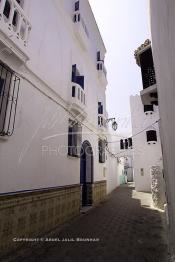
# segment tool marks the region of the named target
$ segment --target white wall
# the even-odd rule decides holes
[[[72,8],[74,1],[62,1],[32,0],[28,3],[26,11],[31,22],[32,28],[27,48],[30,55],[30,59],[26,65],[21,65],[13,55],[4,58],[0,52],[0,59],[21,76],[21,80],[14,133],[11,138],[0,138],[0,162],[1,170],[0,193],[11,192],[40,188],[76,184],[80,182],[80,162],[79,158],[72,158],[67,156],[68,128],[68,121],[71,116],[69,112],[68,101],[71,94],[71,74],[72,64],[77,64],[81,74],[85,76],[86,107],[87,117],[83,122],[87,127],[83,127],[83,140],[89,140],[93,149],[94,155],[94,181],[104,180],[109,177],[102,172],[108,163],[100,164],[98,161],[98,133],[97,125],[98,101],[104,102],[104,111],[106,111],[105,106],[106,99],[105,92],[106,88],[99,80],[96,68],[96,52],[101,50],[104,55],[106,51],[97,27],[88,2],[84,0],[80,0],[83,15],[89,31],[89,49],[85,51],[81,46],[79,41],[75,35],[74,24],[72,21],[72,16],[73,12]],[[115,171],[115,168],[110,167]]]
[[[150,1],[151,19],[151,26],[152,40],[153,54],[156,73],[157,84],[158,88],[159,102],[159,107],[161,119],[161,136],[163,147],[164,166],[164,170],[166,182],[166,188],[168,200],[168,206],[170,226],[170,232],[175,252],[175,203],[174,199],[175,177],[175,158],[174,160],[175,152],[175,141],[174,137],[175,131],[175,123],[174,119],[175,109],[175,102],[174,104],[175,96],[175,59],[174,55],[175,39],[175,25],[174,21],[175,13],[175,4],[174,0],[165,0],[163,1],[155,0]]]
[[[139,95],[135,95],[130,97],[131,117],[132,124],[133,142],[133,161],[134,177],[135,187],[137,191],[141,191],[150,192],[151,188],[150,169],[152,165],[158,165],[162,166],[162,158],[160,138],[159,131],[158,123],[151,126],[154,122],[155,123],[159,118],[158,106],[154,106],[154,111],[152,115],[146,115],[144,112],[143,105],[141,99]],[[148,145],[146,135],[146,131],[153,129],[157,131],[157,140],[156,144]],[[143,169],[143,173],[141,173],[141,168]],[[137,135],[135,137],[135,134],[139,134]],[[137,133],[141,132],[140,134]]]

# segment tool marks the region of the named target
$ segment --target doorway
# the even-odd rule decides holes
[[[81,148],[80,161],[80,175],[81,193],[81,203],[82,207],[87,206],[91,206],[92,204],[92,193],[93,175],[93,153],[91,145],[88,141],[84,141]]]

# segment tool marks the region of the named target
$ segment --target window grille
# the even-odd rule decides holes
[[[157,134],[155,130],[150,130],[146,132],[147,140],[147,142],[156,142],[157,140]]]
[[[151,112],[149,111],[153,112],[154,111],[153,106],[154,105],[144,105],[144,112]]]
[[[144,52],[140,55],[140,62],[141,66],[142,76],[143,87],[144,89],[155,84],[156,84],[156,79],[154,66],[152,52],[151,48],[150,48]]]
[[[7,66],[0,62],[0,135],[3,136],[10,136],[13,134],[14,130],[16,114],[17,105],[19,89],[20,82],[20,78],[14,74],[14,72],[9,68]]]
[[[69,120],[68,135],[68,155],[76,157],[79,157],[80,155],[81,146],[82,138],[82,128],[79,123],[75,122],[71,120]]]

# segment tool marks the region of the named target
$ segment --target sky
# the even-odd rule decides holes
[[[119,125],[117,131],[119,135],[127,135],[131,134],[130,111],[130,95],[137,95],[142,88],[140,68],[136,65],[134,57],[134,52],[146,39],[150,38],[149,4],[149,0],[89,0],[91,6],[95,17],[104,42],[107,50],[105,61],[105,65],[107,69],[108,84],[106,93],[107,97],[107,105],[108,117],[115,117]]]

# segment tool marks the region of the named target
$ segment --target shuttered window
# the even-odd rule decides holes
[[[125,139],[125,149],[128,149],[128,139]]]
[[[155,130],[150,130],[146,132],[147,140],[147,142],[152,142],[150,141],[156,142],[157,140],[157,134]]]
[[[79,11],[79,1],[76,1],[75,4],[75,11]]]
[[[98,102],[98,114],[103,114],[103,107],[102,102]]]
[[[122,138],[120,141],[120,149],[123,150],[124,148],[124,143]]]
[[[99,163],[105,163],[105,148],[106,144],[104,140],[100,139],[98,142],[99,152]]]
[[[151,112],[149,111],[153,112],[154,110],[153,105],[144,105],[144,112]]]
[[[82,140],[82,128],[79,123],[75,123],[74,121],[70,120],[69,120],[68,137],[68,155],[76,157],[79,157],[80,155],[81,146]]]

